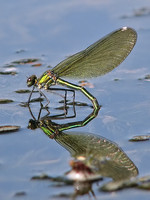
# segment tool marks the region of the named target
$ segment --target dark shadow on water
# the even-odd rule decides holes
[[[37,121],[35,118],[30,107],[29,106],[29,110],[33,119],[30,118],[28,128],[33,129],[39,128],[50,138],[54,140],[68,151],[69,151],[72,158],[70,161],[71,170],[65,173],[61,181],[72,180],[75,190],[74,194],[72,194],[73,198],[79,195],[88,194],[92,194],[93,197],[95,197],[94,192],[92,189],[92,184],[101,180],[106,177],[110,178],[112,182],[116,182],[129,179],[138,175],[138,170],[134,163],[130,159],[117,144],[105,138],[95,134],[78,132],[66,131],[65,130],[84,126],[92,120],[98,115],[99,109],[93,109],[92,111],[84,120],[61,124],[54,122],[56,120],[56,116],[47,115],[41,118],[40,117],[43,108],[41,107]]]

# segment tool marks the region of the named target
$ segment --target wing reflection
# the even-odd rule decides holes
[[[131,177],[135,177],[138,173],[138,171],[135,165],[117,144],[105,138],[98,135],[86,133],[79,133],[67,132],[67,134],[63,133],[60,134],[56,136],[55,140],[70,152],[71,156],[75,158],[78,161],[82,162],[87,166],[91,168],[94,173],[100,175],[104,177],[109,177],[116,181],[124,179],[127,179]]]
[[[55,141],[63,147],[68,151],[69,151],[73,160],[70,161],[71,170],[65,173],[65,177],[74,181],[75,191],[76,189],[75,195],[80,194],[84,194],[90,192],[94,195],[94,193],[92,190],[92,183],[105,177],[108,177],[112,179],[112,181],[117,181],[129,179],[138,175],[138,170],[134,163],[130,159],[117,144],[105,138],[95,134],[69,131],[63,131],[70,129],[83,126],[88,123],[97,116],[99,110],[93,110],[91,114],[82,121],[77,121],[64,124],[59,124],[52,121],[52,117],[46,116],[37,120],[30,120],[28,128],[41,128],[45,134],[51,138],[55,139]]]

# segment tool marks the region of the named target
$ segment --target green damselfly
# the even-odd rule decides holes
[[[39,79],[34,75],[33,75],[27,79],[27,87],[33,86],[33,89],[30,94],[28,102],[29,104],[31,97],[32,93],[35,87],[40,89],[42,88],[47,89],[51,86],[56,84],[65,86],[75,90],[79,90],[92,101],[94,108],[100,108],[96,98],[92,95],[84,88],[81,86],[73,84],[64,80],[59,77],[77,78],[81,79],[88,78],[97,77],[105,74],[109,72],[119,65],[128,55],[131,51],[136,43],[137,37],[136,31],[131,28],[125,27],[117,30],[109,34],[103,38],[94,43],[84,50],[69,57],[61,62],[52,69],[45,72],[43,74]]]

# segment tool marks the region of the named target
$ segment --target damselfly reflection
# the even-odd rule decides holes
[[[76,116],[75,105],[73,104],[74,111],[74,115],[70,116],[67,116],[66,113],[62,114],[54,115],[50,115],[48,108],[46,109],[47,113],[45,116],[41,117],[42,109],[43,111],[43,106],[41,102],[40,103],[41,106],[38,115],[38,117],[36,118],[33,113],[31,109],[30,105],[28,106],[30,114],[31,114],[32,118],[32,119],[29,120],[29,123],[28,128],[32,129],[41,128],[44,132],[44,130],[48,130],[47,128],[48,126],[50,131],[46,131],[50,138],[56,137],[54,136],[57,134],[58,134],[63,131],[66,130],[79,127],[82,127],[89,123],[92,120],[98,115],[99,109],[93,109],[91,113],[86,117],[85,118],[84,120],[80,121],[71,122],[67,123],[59,124],[51,120],[57,120],[64,119],[75,118]],[[44,109],[45,111],[45,108]]]
[[[66,180],[70,180],[73,182],[75,189],[74,197],[81,195],[86,194],[90,192],[94,195],[92,188],[93,183],[101,180],[106,177],[111,178],[111,181],[117,183],[118,181],[127,180],[138,175],[138,170],[134,163],[130,159],[119,146],[115,143],[99,135],[93,134],[86,132],[82,133],[81,131],[76,132],[68,131],[67,130],[78,127],[84,126],[97,116],[97,108],[93,112],[82,121],[75,121],[70,123],[62,124],[55,123],[47,117],[37,120],[39,121],[31,120],[30,119],[28,128],[32,129],[38,128],[42,129],[43,132],[50,138],[54,140],[68,151],[72,157],[70,163],[71,170],[64,173],[61,179],[59,176],[59,181],[66,182]],[[57,177],[53,180],[58,180]],[[46,180],[49,178],[47,176]],[[38,179],[37,175],[36,179]]]

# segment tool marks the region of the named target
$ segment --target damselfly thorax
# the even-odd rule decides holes
[[[56,83],[57,78],[55,74],[52,72],[54,71],[48,70],[37,80],[37,85],[39,89],[44,88],[44,89],[48,89],[51,85],[55,85]]]

